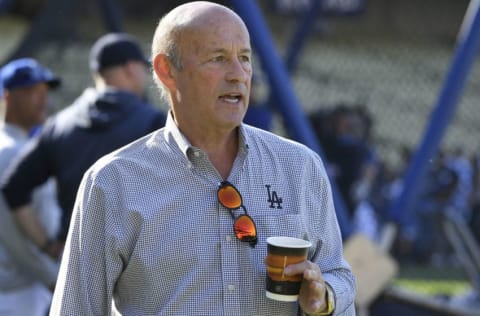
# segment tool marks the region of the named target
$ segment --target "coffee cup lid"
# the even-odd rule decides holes
[[[284,236],[274,236],[272,237],[268,237],[267,240],[266,240],[268,244],[279,247],[300,248],[308,248],[312,246],[311,242],[301,239],[292,237]]]

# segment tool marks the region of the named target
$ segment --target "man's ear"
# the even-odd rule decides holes
[[[167,55],[163,54],[157,54],[153,60],[152,66],[156,76],[169,90],[174,90],[175,82],[172,72],[173,68],[169,60]]]

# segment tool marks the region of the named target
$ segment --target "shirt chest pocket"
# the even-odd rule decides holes
[[[257,228],[258,236],[260,240],[265,241],[267,237],[276,236],[286,236],[299,238],[304,239],[308,236],[307,225],[305,217],[299,214],[287,214],[283,215],[266,215],[253,217],[256,223]]]

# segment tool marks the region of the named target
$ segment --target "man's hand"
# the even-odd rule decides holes
[[[320,269],[317,265],[310,261],[306,261],[299,263],[290,265],[285,268],[285,275],[289,276],[299,274],[303,274],[303,279],[299,295],[299,304],[304,313],[311,315],[327,310],[326,293],[327,289]]]

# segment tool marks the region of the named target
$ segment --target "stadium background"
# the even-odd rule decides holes
[[[467,0],[365,0],[362,10],[348,14],[320,14],[298,60],[297,68],[290,74],[294,89],[306,114],[340,105],[366,107],[373,121],[372,142],[381,160],[393,167],[400,165],[402,152],[405,147],[414,149],[422,137],[453,57],[457,36],[469,3]],[[41,22],[42,28],[27,49],[29,55],[38,59],[64,78],[63,88],[52,96],[55,111],[69,104],[91,81],[88,69],[88,53],[90,46],[97,37],[107,31],[107,27],[95,1],[59,1],[49,1],[58,3],[56,19]],[[455,115],[442,142],[442,150],[448,151],[461,148],[470,156],[479,150],[478,138],[480,70],[476,63],[470,74]],[[402,265],[396,282],[417,293],[440,296],[461,294],[468,290],[468,280],[459,265],[436,267],[429,266],[415,267]],[[166,10],[184,1],[119,0],[115,3],[120,7],[122,29],[138,37],[145,51],[149,51],[151,38],[158,19]],[[47,6],[47,1],[14,1],[11,12],[0,15],[0,32],[1,36],[0,63],[4,63],[15,50],[31,25],[38,19],[38,13]],[[284,56],[300,15],[294,11],[308,1],[286,1],[260,0],[260,5],[280,54]],[[275,113],[274,130],[280,134],[285,133],[281,118]],[[153,84],[149,94],[152,100],[157,100],[157,94]],[[278,10],[279,2],[290,9],[286,11]],[[227,5],[229,1],[216,1]]]
[[[366,0],[364,9],[357,13],[343,15],[319,14],[317,21],[299,56],[297,66],[291,77],[297,97],[307,112],[339,105],[365,105],[374,120],[373,140],[382,158],[397,164],[401,148],[405,146],[412,148],[419,142],[453,56],[457,34],[460,29],[469,1],[465,0]],[[41,32],[41,43],[35,44],[31,54],[49,65],[63,76],[66,84],[58,94],[59,102],[55,102],[57,108],[69,103],[85,85],[91,82],[88,70],[88,49],[95,38],[107,30],[95,1],[81,1],[74,0],[64,7],[69,10],[61,13],[61,18],[46,25],[46,29]],[[469,77],[457,111],[442,145],[446,149],[461,147],[473,154],[478,148],[475,126],[478,119],[476,108],[479,91],[480,70],[475,66]],[[163,12],[181,1],[121,0],[122,30],[135,34],[140,38],[145,51],[149,52],[152,31]],[[26,33],[30,22],[35,18],[35,14],[45,0],[17,1],[26,5],[18,5],[17,15],[2,16],[0,23],[2,38],[1,58],[6,58],[18,44],[20,35]],[[260,0],[259,3],[278,49],[279,54],[283,56],[301,14],[294,14],[294,9],[286,13],[275,9],[274,0]],[[303,8],[310,1],[300,0],[292,1],[278,0],[293,8]],[[229,1],[216,1],[227,5]]]

